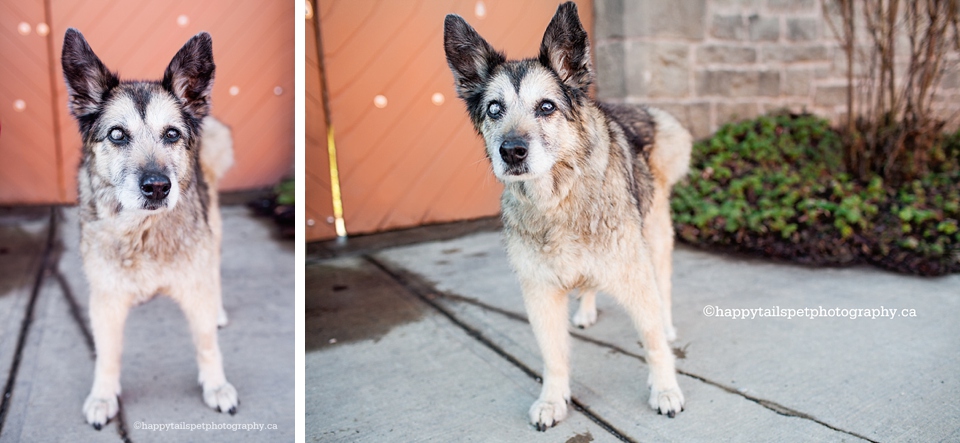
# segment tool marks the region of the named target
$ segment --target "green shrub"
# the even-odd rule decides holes
[[[689,179],[675,186],[672,206],[677,233],[682,240],[698,245],[719,246],[811,263],[832,264],[868,262],[899,271],[927,275],[960,272],[960,132],[945,137],[933,151],[934,165],[926,176],[894,188],[889,186],[878,176],[872,176],[862,183],[843,171],[841,138],[825,120],[809,115],[780,114],[726,125],[710,138],[695,144]]]

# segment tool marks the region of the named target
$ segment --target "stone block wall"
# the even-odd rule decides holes
[[[651,104],[671,112],[698,138],[706,137],[725,123],[781,109],[812,112],[836,121],[846,113],[846,58],[823,14],[821,0],[594,0],[595,29],[593,38],[597,73],[597,96],[604,101]],[[945,76],[941,95],[956,108],[960,90],[955,72]]]

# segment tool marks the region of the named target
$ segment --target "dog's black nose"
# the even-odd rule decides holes
[[[143,196],[149,200],[156,201],[160,201],[167,197],[171,188],[171,183],[168,177],[164,175],[155,173],[142,175],[140,182],[140,189]]]
[[[521,138],[510,138],[503,142],[499,150],[501,157],[507,164],[512,166],[520,164],[527,157],[528,151],[528,146],[526,141]]]

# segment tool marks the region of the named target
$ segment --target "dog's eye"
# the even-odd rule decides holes
[[[539,106],[539,114],[544,116],[552,114],[556,108],[552,102],[548,101],[543,101]]]
[[[116,144],[123,144],[127,142],[127,135],[122,129],[118,128],[113,128],[108,132],[108,137],[110,141]]]
[[[487,112],[490,117],[495,119],[500,117],[502,112],[502,108],[500,104],[496,102],[492,102],[488,106]]]
[[[164,136],[164,142],[169,143],[173,143],[177,141],[181,138],[181,133],[177,130],[173,128],[166,129]]]

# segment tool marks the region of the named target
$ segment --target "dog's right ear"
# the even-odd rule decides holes
[[[506,61],[503,54],[497,51],[488,43],[468,24],[459,15],[450,14],[445,17],[444,28],[444,47],[448,64],[454,75],[458,95],[463,99],[469,101],[480,93],[494,68]]]
[[[79,31],[73,28],[69,28],[65,35],[61,61],[69,99],[69,107],[72,114],[79,119],[85,116],[99,112],[100,106],[106,93],[119,84],[119,79],[115,74],[110,72],[97,56]]]

